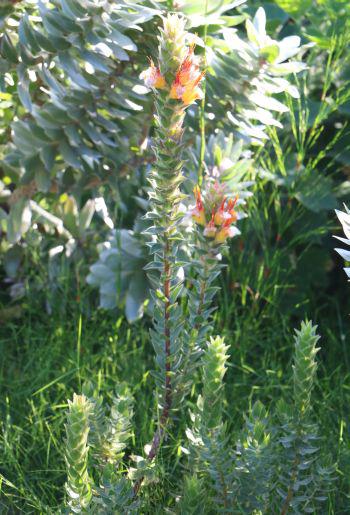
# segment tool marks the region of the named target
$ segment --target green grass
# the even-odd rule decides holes
[[[146,394],[151,391],[148,371],[152,362],[152,355],[147,343],[147,332],[138,326],[130,328],[119,318],[116,322],[111,315],[96,313],[89,319],[82,315],[78,306],[72,303],[65,317],[33,315],[29,309],[18,326],[13,324],[6,328],[6,336],[1,338],[1,406],[3,423],[1,433],[1,472],[2,476],[1,501],[4,507],[22,510],[29,513],[46,512],[49,508],[54,509],[62,499],[65,477],[63,457],[64,424],[67,401],[75,391],[79,391],[83,381],[91,380],[101,387],[101,392],[107,399],[116,381],[130,380],[133,392],[147,412],[153,403],[152,394]],[[139,411],[136,415],[136,426],[144,438],[148,438],[152,427]],[[80,320],[82,330],[79,338]]]
[[[65,477],[64,462],[64,428],[67,400],[87,380],[94,381],[107,401],[117,381],[128,381],[135,398],[135,433],[130,452],[141,455],[143,446],[150,441],[154,427],[153,413],[155,409],[154,384],[150,371],[153,367],[153,352],[148,336],[148,319],[129,327],[122,315],[90,310],[89,290],[82,289],[80,303],[63,293],[55,299],[58,307],[65,300],[65,309],[55,308],[52,315],[45,314],[42,308],[43,299],[39,298],[24,307],[22,319],[3,325],[0,346],[2,428],[0,435],[1,513],[57,513],[63,497]],[[219,299],[220,310],[215,317],[216,331],[224,333],[230,348],[229,369],[226,378],[226,399],[225,411],[233,443],[241,428],[244,414],[257,398],[272,408],[281,396],[288,398],[291,391],[292,327],[299,325],[298,310],[293,314],[281,304],[277,309],[273,302],[261,302],[247,298],[242,307],[242,292],[227,279],[230,272],[223,275],[223,289]],[[320,306],[318,310],[312,297],[307,313],[314,311],[314,322],[319,323],[322,350],[318,357],[319,367],[317,387],[313,397],[314,415],[318,420],[329,451],[337,462],[336,482],[329,500],[328,513],[345,513],[350,500],[350,448],[349,427],[350,375],[348,342],[349,326],[345,301],[314,292]],[[181,481],[183,454],[180,447],[187,445],[184,434],[187,417],[183,417],[172,426],[170,435],[162,449],[159,462],[160,481],[149,492],[149,513],[162,512],[164,507],[173,505]],[[184,412],[194,403],[200,385],[196,384]]]

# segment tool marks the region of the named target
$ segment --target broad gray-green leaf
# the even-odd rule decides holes
[[[143,306],[145,301],[147,297],[148,288],[147,281],[143,273],[136,273],[131,280],[126,296],[125,303],[125,313],[128,320],[131,323],[142,317],[143,313]]]
[[[296,183],[294,196],[307,208],[315,212],[319,212],[323,210],[329,210],[334,209],[337,205],[337,201],[335,196],[332,191],[332,183],[331,179],[315,171],[314,172],[310,172],[306,175],[301,174]]]
[[[48,192],[50,188],[51,182],[50,174],[44,166],[39,158],[38,157],[34,176],[39,191],[46,192]]]
[[[29,200],[22,198],[17,201],[12,207],[10,213],[8,217],[7,226],[7,237],[10,243],[17,243],[30,227],[32,214],[30,209]]]
[[[19,245],[14,245],[4,254],[4,265],[6,273],[10,278],[15,278],[20,265],[21,261],[23,257],[23,247]]]

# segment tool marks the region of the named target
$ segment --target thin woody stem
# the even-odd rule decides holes
[[[198,183],[201,187],[203,180],[204,160],[205,156],[206,142],[205,112],[206,98],[206,84],[205,81],[202,88],[203,90],[203,97],[201,101],[200,118],[199,123],[200,121],[200,155],[198,173]],[[204,38],[203,36],[204,44],[204,60],[206,65],[206,56],[207,30],[207,23],[204,26]],[[208,0],[206,0],[205,7],[205,12],[204,16],[207,17],[208,5]]]
[[[292,501],[294,493],[293,488],[295,482],[297,477],[297,468],[299,464],[301,458],[297,457],[296,458],[293,464],[293,471],[291,480],[291,484],[289,486],[286,498],[281,511],[281,515],[286,515],[289,509],[291,501]]]
[[[161,271],[159,292],[157,284],[154,313],[154,331],[152,331],[152,341],[157,354],[158,362],[161,366],[161,375],[158,379],[158,384],[161,391],[162,405],[157,428],[153,436],[146,460],[151,463],[158,455],[172,413],[181,376],[172,375],[179,371],[182,363],[183,343],[181,330],[182,326],[179,320],[181,309],[176,299],[183,279],[177,277],[176,271],[179,267],[176,256],[179,245],[178,240],[183,237],[178,229],[179,205],[184,196],[179,189],[184,179],[182,172],[182,144],[183,124],[186,108],[200,97],[199,84],[203,75],[193,56],[193,47],[187,45],[186,40],[185,20],[183,16],[170,13],[164,21],[159,40],[159,54],[158,67],[151,62],[149,68],[143,73],[146,84],[155,90],[155,129],[154,147],[156,158],[156,163],[150,177],[151,189],[149,194],[151,202],[149,218],[153,220],[153,233],[155,246],[151,245],[151,251],[154,256],[154,268]],[[133,487],[136,495],[144,479],[142,475]]]
[[[159,451],[162,440],[164,436],[166,426],[168,422],[172,403],[171,367],[171,353],[170,310],[171,304],[170,295],[171,273],[171,268],[169,259],[171,252],[171,246],[168,234],[164,234],[164,264],[163,271],[164,275],[163,288],[163,292],[166,299],[164,307],[164,346],[166,359],[165,366],[165,389],[164,404],[160,418],[158,427],[153,437],[150,450],[146,458],[151,461],[156,457]],[[134,494],[137,495],[145,477],[141,477],[134,485]]]
[[[157,455],[166,425],[168,421],[172,403],[171,367],[170,330],[169,317],[170,319],[170,309],[171,305],[170,296],[171,270],[169,259],[170,251],[171,249],[168,235],[165,235],[164,266],[164,275],[163,292],[166,299],[164,310],[164,344],[166,360],[165,367],[165,392],[164,405],[159,422],[159,426],[153,438],[150,451],[147,456],[149,460],[153,460]]]
[[[294,492],[293,487],[297,479],[298,470],[298,466],[300,462],[300,456],[301,455],[297,454],[294,460],[292,467],[292,471],[291,478],[286,497],[281,510],[281,515],[285,515],[287,514],[290,507],[290,504],[293,498],[294,494]],[[297,434],[299,439],[301,437],[300,430],[300,428]]]

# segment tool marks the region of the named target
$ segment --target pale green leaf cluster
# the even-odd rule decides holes
[[[133,231],[122,229],[112,231],[107,241],[103,242],[98,246],[99,256],[98,261],[91,266],[87,281],[90,285],[98,287],[100,292],[100,306],[105,309],[112,309],[118,306],[125,306],[125,314],[129,322],[133,322],[143,315],[146,301],[149,301],[149,281],[144,270],[148,260],[147,252],[146,239],[140,232],[142,226],[136,224]]]
[[[74,513],[80,513],[87,508],[91,500],[92,494],[92,482],[87,470],[88,464],[88,451],[89,419],[92,408],[90,401],[83,395],[78,395],[74,394],[72,401],[69,401],[69,409],[67,414],[66,435],[65,456],[67,471],[67,481],[66,485],[67,503],[70,509]]]
[[[317,424],[312,420],[311,395],[314,385],[317,365],[315,359],[318,349],[316,345],[319,338],[311,322],[303,322],[295,337],[293,376],[294,387],[292,405],[281,399],[277,407],[277,417],[272,411],[268,412],[261,402],[257,401],[253,406],[234,449],[223,416],[223,379],[227,357],[226,349],[221,338],[211,339],[203,359],[203,385],[202,394],[199,398],[197,411],[192,416],[192,425],[187,431],[190,452],[189,475],[196,474],[198,478],[210,490],[212,506],[209,501],[202,513],[211,513],[214,505],[219,513],[315,513],[323,504],[330,489],[333,471],[324,448],[325,444],[318,435]]]
[[[119,190],[113,175],[131,158],[130,141],[137,145],[141,136],[145,115],[143,111],[145,90],[129,63],[131,55],[138,50],[135,42],[142,27],[160,13],[155,3],[126,0],[121,2],[57,0],[53,2],[23,2],[14,4],[4,17],[0,48],[0,62],[2,71],[0,88],[3,92],[10,90],[9,99],[18,99],[17,114],[12,125],[12,136],[7,147],[3,164],[16,186],[19,201],[8,216],[8,238],[11,243],[17,243],[30,227],[32,207],[29,201],[39,193],[48,195],[52,188],[74,193],[77,199],[81,190],[90,188],[89,181],[100,183],[106,181],[112,189]],[[38,219],[34,210],[32,220]]]
[[[238,131],[243,138],[256,143],[260,143],[268,137],[266,128],[271,126],[282,127],[278,115],[288,111],[288,107],[275,97],[276,94],[285,93],[295,98],[299,96],[298,89],[285,78],[292,73],[298,73],[305,69],[305,64],[299,61],[288,61],[300,51],[300,38],[296,36],[289,36],[280,41],[273,40],[266,32],[266,15],[264,9],[260,6],[251,22],[250,18],[246,22],[246,29],[248,41],[244,40],[235,29],[225,27],[222,31],[223,41],[213,41],[213,46],[218,45],[218,50],[212,57],[210,65],[213,75],[208,77],[208,87],[215,103],[213,111],[220,117],[220,113],[237,127]],[[222,112],[225,106],[226,113]]]
[[[225,344],[222,337],[211,338],[206,348],[202,359],[203,375],[203,388],[202,393],[203,399],[201,421],[205,426],[209,430],[218,426],[222,418],[223,396],[223,381],[227,368],[226,363],[228,359],[227,351],[229,347]]]
[[[127,387],[121,384],[117,387],[110,406],[106,411],[102,398],[95,395],[91,384],[86,384],[83,389],[86,394],[80,395],[74,394],[73,401],[69,401],[66,430],[67,434],[66,447],[67,482],[66,486],[67,496],[67,507],[74,513],[88,512],[95,513],[112,513],[118,508],[122,510],[127,506],[134,506],[134,497],[131,483],[126,477],[122,476],[120,470],[125,449],[132,434],[131,420],[133,415],[132,400]]]
[[[279,438],[279,462],[277,470],[276,491],[282,505],[282,513],[314,513],[321,509],[322,503],[326,501],[332,479],[333,467],[325,464],[328,453],[319,435],[319,428],[310,416],[311,402],[311,393],[314,386],[317,364],[314,357],[319,349],[315,346],[320,337],[316,334],[317,327],[310,322],[303,322],[300,331],[296,331],[293,373],[294,393],[292,406],[281,401],[278,407],[282,434]],[[274,506],[280,505],[279,501]]]

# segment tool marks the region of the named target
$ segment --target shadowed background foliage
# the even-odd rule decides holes
[[[333,491],[328,495],[328,512],[344,514],[349,503],[350,452],[349,443],[349,299],[342,261],[333,251],[332,233],[340,234],[333,210],[348,200],[350,160],[348,118],[350,111],[349,6],[342,0],[251,2],[235,6],[225,1],[164,2],[56,0],[51,2],[23,1],[0,6],[0,234],[0,360],[1,366],[0,505],[5,513],[54,513],[62,501],[65,474],[63,437],[67,400],[86,380],[93,381],[107,400],[118,382],[128,382],[137,407],[131,448],[149,443],[154,431],[153,352],[149,339],[149,283],[142,267],[147,263],[143,215],[147,209],[147,177],[152,165],[153,101],[139,78],[149,55],[155,55],[160,11],[176,9],[187,14],[189,30],[197,36],[198,53],[207,55],[206,102],[190,108],[186,121],[186,176],[195,182],[198,170],[224,170],[233,188],[245,181],[241,196],[248,188],[246,218],[239,223],[241,236],[234,239],[224,260],[227,266],[218,282],[221,287],[215,321],[215,332],[224,334],[230,357],[226,376],[224,416],[234,443],[245,417],[257,398],[269,408],[291,394],[292,332],[305,317],[313,320],[321,334],[318,376],[311,410],[337,464]],[[281,69],[273,43],[263,56],[250,57],[244,21],[261,5],[266,9],[268,35],[278,41],[293,35],[301,36],[303,69]],[[149,511],[174,507],[181,467],[171,477],[166,471],[180,464],[184,454],[183,432],[188,422],[185,418],[176,427],[162,450],[160,479],[149,494]],[[287,80],[276,93],[257,96],[278,67]],[[187,403],[192,409],[201,385],[197,382]]]

